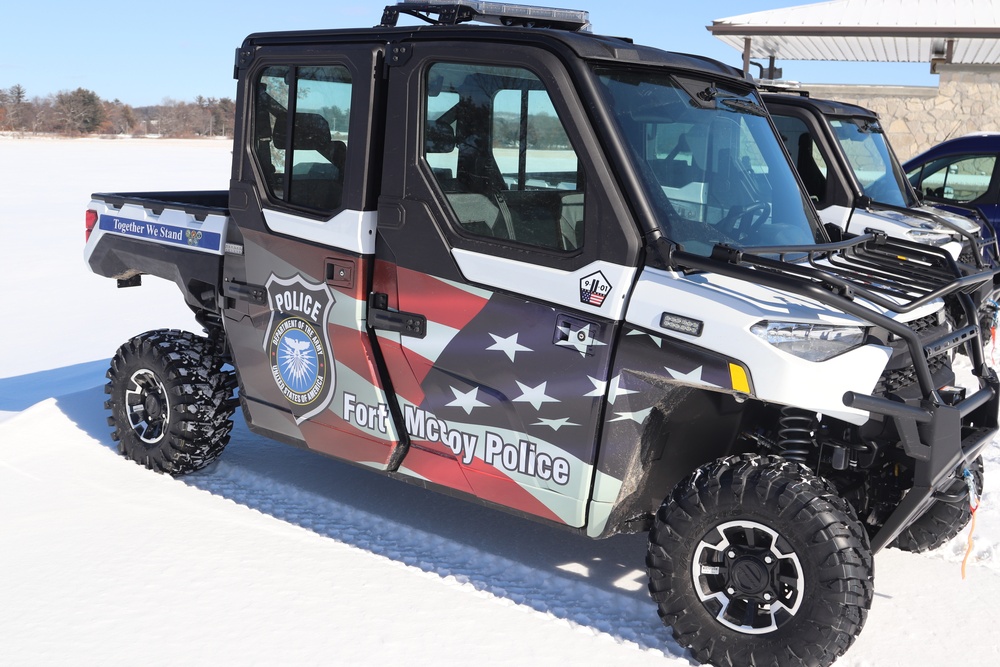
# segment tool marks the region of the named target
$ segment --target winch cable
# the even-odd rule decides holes
[[[973,536],[975,528],[976,514],[980,504],[980,499],[976,487],[976,483],[974,477],[968,468],[963,469],[963,477],[968,488],[969,502],[971,517],[967,542],[967,549],[962,561],[961,571],[963,581],[966,577],[966,570],[967,562],[974,548],[974,541]]]
[[[993,310],[993,314],[990,327],[991,339],[991,348],[990,350],[991,366],[996,366],[996,360],[995,356],[996,350],[996,335],[998,323],[998,319],[1000,319],[1000,303],[994,300],[990,300],[989,303]]]

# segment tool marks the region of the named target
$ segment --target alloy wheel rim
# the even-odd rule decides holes
[[[801,606],[805,581],[800,561],[788,542],[771,528],[756,521],[741,520],[720,524],[707,533],[698,543],[692,563],[692,577],[696,593],[704,606],[720,624],[743,634],[766,634],[777,630],[793,618]]]
[[[147,369],[139,369],[131,375],[125,394],[125,404],[130,426],[138,438],[144,443],[155,444],[164,437],[170,418],[170,405],[165,386],[156,374]]]

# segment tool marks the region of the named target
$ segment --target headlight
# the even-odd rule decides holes
[[[751,332],[772,345],[788,353],[810,361],[824,361],[863,344],[865,337],[865,329],[855,326],[842,326],[788,322],[775,322],[763,321],[751,326]]]

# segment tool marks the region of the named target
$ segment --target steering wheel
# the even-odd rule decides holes
[[[728,235],[741,240],[749,236],[752,230],[768,218],[771,212],[771,205],[767,202],[761,201],[754,203],[743,209],[737,206],[733,207],[723,220],[718,223],[718,227]]]

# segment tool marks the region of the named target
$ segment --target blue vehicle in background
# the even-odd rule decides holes
[[[977,214],[988,221],[995,233],[1000,227],[1000,173],[997,168],[1000,161],[1000,133],[976,133],[944,141],[902,164],[908,180],[925,201],[952,211],[973,217]]]

